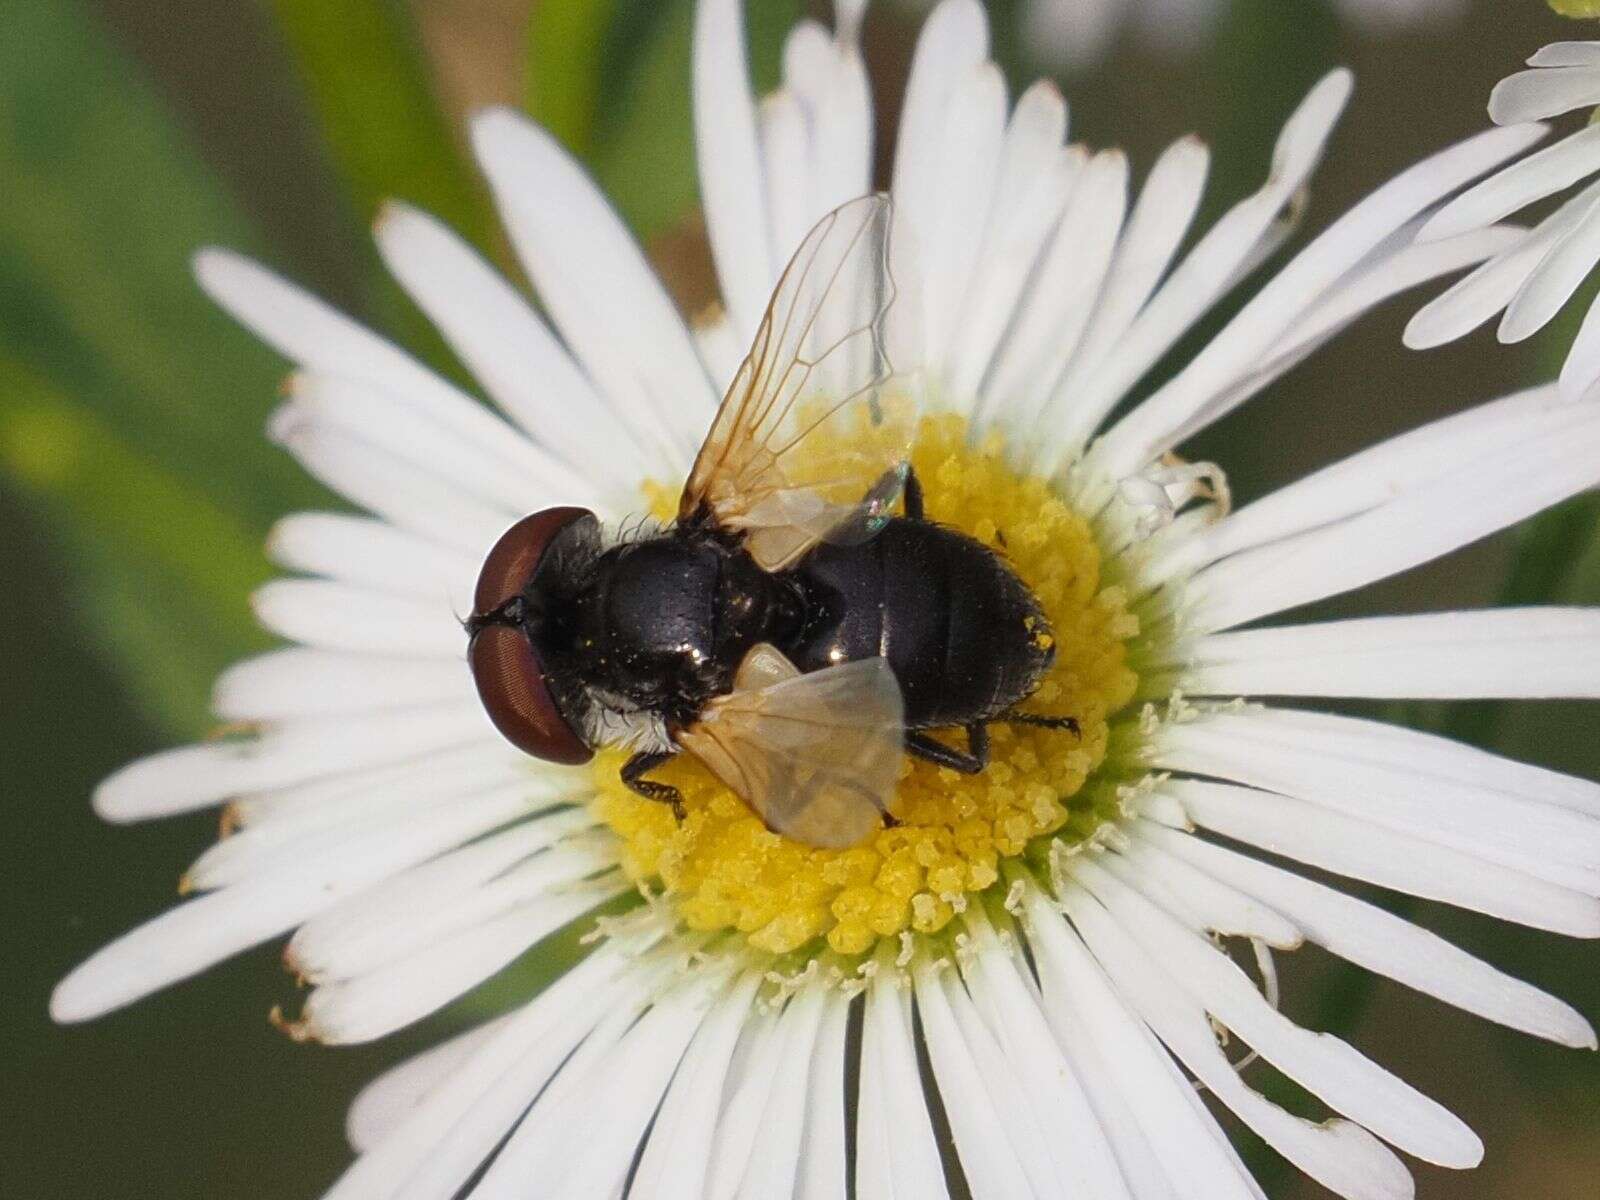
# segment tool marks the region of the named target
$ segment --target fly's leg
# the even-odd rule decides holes
[[[1008,711],[996,719],[1005,723],[1018,724],[1055,730],[1067,730],[1081,738],[1081,729],[1077,720],[1068,716],[1054,716]]]
[[[650,800],[670,805],[676,819],[681,823],[687,817],[680,791],[673,786],[643,779],[643,775],[675,757],[675,752],[636,752],[620,769],[620,779],[631,791]]]
[[[965,753],[948,746],[925,733],[908,731],[905,736],[905,745],[908,752],[915,756],[965,774],[978,774],[988,765],[990,755],[989,738],[986,724],[974,723],[966,727],[969,748]]]
[[[903,500],[906,518],[918,522],[924,521],[924,499],[922,487],[914,469],[908,466],[903,488]]]

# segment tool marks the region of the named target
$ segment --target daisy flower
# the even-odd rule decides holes
[[[1029,54],[1036,59],[1075,70],[1089,69],[1108,56],[1121,33],[1129,28],[1141,42],[1172,52],[1189,52],[1202,45],[1225,10],[1222,0],[1027,0],[1022,12],[1022,38]],[[1442,22],[1463,12],[1464,0],[1334,0],[1337,11],[1350,24],[1369,35],[1380,36],[1413,27]]]
[[[1457,339],[1501,313],[1497,335],[1503,343],[1520,343],[1548,324],[1575,294],[1600,259],[1600,127],[1588,122],[1581,130],[1507,167],[1462,193],[1421,227],[1420,240],[1447,238],[1489,225],[1532,204],[1558,196],[1565,199],[1524,238],[1489,260],[1417,313],[1406,329],[1405,342],[1414,348],[1429,348]],[[1559,42],[1545,46],[1528,60],[1529,69],[1502,80],[1491,92],[1489,114],[1498,125],[1512,126],[1600,106],[1600,42]],[[1600,307],[1591,305],[1559,375],[1563,396],[1581,398],[1600,378]]]
[[[1496,226],[1416,245],[1414,225],[1444,199],[1526,149],[1538,129],[1492,129],[1415,164],[1347,211],[1261,284],[1214,339],[1130,409],[1122,403],[1187,331],[1279,247],[1352,85],[1343,71],[1318,83],[1282,129],[1265,182],[1180,253],[1201,200],[1209,154],[1191,137],[1172,144],[1133,193],[1125,157],[1065,143],[1067,108],[1048,82],[1009,102],[978,3],[946,0],[929,16],[916,48],[893,160],[894,217],[921,245],[922,369],[933,400],[912,452],[930,515],[1003,552],[1047,612],[1058,647],[1038,703],[1077,716],[1081,733],[997,727],[990,769],[970,777],[909,760],[900,779],[902,822],[840,851],[780,838],[692,760],[663,773],[683,792],[685,820],[623,788],[614,751],[581,768],[533,762],[501,741],[473,695],[460,620],[486,549],[529,510],[585,504],[613,524],[670,505],[788,256],[817,217],[870,189],[873,121],[852,6],[791,31],[778,92],[752,97],[736,0],[702,0],[695,25],[693,94],[702,194],[724,310],[699,328],[686,324],[603,197],[552,137],[507,110],[478,116],[472,142],[547,319],[437,221],[396,205],[376,228],[381,256],[474,372],[493,410],[268,270],[221,250],[199,256],[202,286],[298,366],[271,432],[318,477],[365,512],[290,515],[270,542],[288,577],[256,595],[261,621],[294,645],[234,667],[217,685],[217,715],[252,732],[160,754],[119,771],[95,795],[102,815],[123,822],[224,804],[226,836],[185,877],[194,897],[89,958],[55,993],[58,1020],[90,1019],[285,933],[289,966],[313,989],[282,1025],[297,1037],[335,1044],[369,1041],[428,1016],[577,922],[587,954],[525,1003],[380,1076],[353,1104],[348,1132],[359,1154],[330,1197],[711,1196],[902,1197],[1260,1197],[1199,1087],[1303,1171],[1351,1200],[1411,1196],[1404,1155],[1455,1168],[1479,1162],[1480,1139],[1449,1111],[1336,1037],[1299,1028],[1278,1011],[1275,958],[1308,942],[1460,1008],[1569,1047],[1596,1044],[1578,1012],[1402,919],[1293,869],[1298,865],[1573,936],[1600,937],[1600,786],[1400,727],[1318,711],[1318,698],[1600,696],[1600,613],[1570,607],[1448,612],[1325,622],[1263,621],[1444,554],[1600,481],[1600,411],[1537,387],[1417,429],[1232,512],[1223,469],[1174,452],[1391,294],[1491,258],[1522,235]],[[1250,1086],[1231,1047],[1246,1047],[1327,1106],[1321,1124],[1289,1114]]]

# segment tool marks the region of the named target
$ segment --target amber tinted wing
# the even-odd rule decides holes
[[[899,494],[921,404],[911,254],[907,239],[894,234],[890,199],[880,194],[852,201],[831,212],[808,234],[778,283],[751,350],[738,371],[691,472],[680,503],[680,520],[707,511],[720,527],[747,533],[747,548],[767,571],[789,565],[819,541],[860,541],[876,532]]]
[[[903,759],[903,708],[898,684],[885,658],[861,660],[803,675],[775,648],[761,644],[748,654],[736,678],[735,691],[709,705],[699,722],[678,736],[682,745],[701,760],[775,831],[814,847],[841,848],[857,844],[879,827],[885,813],[894,814]]]

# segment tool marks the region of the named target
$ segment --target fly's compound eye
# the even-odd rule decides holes
[[[591,760],[592,751],[574,731],[554,702],[540,657],[522,623],[486,621],[523,593],[538,571],[546,553],[559,534],[580,519],[593,517],[586,509],[567,507],[543,510],[512,525],[491,550],[480,573],[474,598],[473,635],[468,656],[479,696],[496,728],[514,745],[528,754],[553,762],[577,765]]]

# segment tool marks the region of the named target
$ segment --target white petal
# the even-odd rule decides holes
[[[1026,966],[1004,947],[981,908],[972,907],[965,920],[977,951],[961,968],[973,1000],[1005,1054],[1030,1107],[1038,1113],[1062,1192],[1111,1199],[1129,1194],[1115,1155],[1075,1069],[1062,1053],[1048,1025]]]
[[[1292,873],[1181,832],[1146,823],[1138,835],[1193,863],[1197,867],[1256,895],[1294,919],[1311,940],[1351,962],[1489,1020],[1574,1048],[1595,1048],[1595,1033],[1586,1020],[1567,1004],[1530,985],[1505,974],[1432,933],[1374,905]]]
[[[1118,390],[1111,373],[1121,368],[1106,362],[1108,353],[1120,346],[1174,258],[1198,211],[1210,165],[1210,150],[1198,138],[1186,137],[1169,146],[1150,171],[1117,246],[1104,289],[1087,330],[1057,389],[1065,401],[1061,406],[1063,426],[1056,440],[1063,446],[1078,447],[1105,416],[1106,400],[1096,401],[1088,390],[1091,379],[1097,382],[1102,397]]]
[[[1398,830],[1600,896],[1600,821],[1562,807],[1532,801],[1472,782],[1448,780],[1427,770],[1423,763],[1395,757],[1382,761],[1383,743],[1361,735],[1360,727],[1340,726],[1291,713],[1221,712],[1163,728],[1156,736],[1156,758],[1164,765],[1200,772],[1309,800],[1384,827]]]
[[[949,388],[958,395],[976,394],[1030,274],[1063,207],[1081,158],[1061,149],[1068,114],[1059,90],[1050,81],[1040,81],[1023,93],[1007,128],[992,203],[972,284],[963,299],[962,315],[952,331],[956,343],[949,356]]]
[[[804,1133],[795,1192],[796,1200],[845,1200],[847,1193],[847,1162],[845,1066],[850,1000],[837,988],[826,988],[825,1007],[811,1065]]]
[[[782,1045],[759,1124],[761,1135],[756,1139],[737,1194],[754,1199],[793,1193],[798,1173],[809,1092],[813,1085],[810,1076],[824,1011],[825,989],[816,985],[803,988],[786,1006],[779,1025]]]
[[[409,461],[374,446],[368,438],[337,427],[299,425],[277,429],[278,439],[314,477],[358,505],[400,527],[479,563],[500,534],[516,519],[508,510],[473,499]]]
[[[1502,343],[1510,344],[1525,340],[1551,320],[1574,294],[1600,258],[1600,199],[1577,220],[1571,231],[1553,244],[1529,275],[1508,305],[1496,335]]]
[[[1140,950],[1098,904],[1073,888],[1063,897],[1075,924],[1118,987],[1162,1039],[1200,1081],[1272,1147],[1324,1186],[1351,1200],[1409,1200],[1415,1190],[1403,1163],[1361,1127],[1342,1120],[1319,1124],[1287,1113],[1245,1086],[1234,1067],[1222,1054],[1203,1008],[1187,996],[1156,961]]]
[[[751,1004],[762,978],[758,972],[748,972],[721,998],[698,1029],[671,1084],[646,1143],[629,1195],[640,1200],[701,1200],[705,1195],[709,1156],[730,1063],[741,1032],[751,1013]]]
[[[223,721],[261,721],[407,706],[471,697],[471,679],[461,664],[442,659],[384,657],[293,647],[264,654],[235,664],[218,679],[213,691],[213,711]]]
[[[1600,481],[1600,417],[1585,405],[1542,420],[1537,433],[1502,450],[1430,477],[1398,494],[1390,503],[1278,543],[1242,553],[1198,573],[1190,583],[1196,629],[1221,630],[1353,589],[1424,563],[1525,518]]]
[[[1327,229],[1277,274],[1188,366],[1101,438],[1098,464],[1112,479],[1124,476],[1225,414],[1226,407],[1215,402],[1257,361],[1262,351],[1289,331],[1304,312],[1335,283],[1423,210],[1451,191],[1525,149],[1544,132],[1540,126],[1490,130],[1422,161],[1383,185]]]
[[[487,1022],[411,1057],[366,1084],[351,1104],[346,1117],[346,1136],[353,1149],[361,1154],[377,1145],[410,1118],[433,1091],[467,1064],[489,1041],[503,1033],[510,1015]]]
[[[408,1200],[451,1200],[520,1116],[547,1081],[596,1025],[627,1009],[646,978],[643,970],[626,971],[625,946],[608,942],[557,979],[535,999],[509,1016],[503,1029],[444,1080],[378,1144],[354,1162],[323,1200],[356,1200],[374,1196],[404,1196]]]
[[[250,598],[256,618],[266,629],[283,637],[329,651],[428,658],[452,662],[463,672],[466,640],[458,614],[429,603],[326,580],[279,579],[260,587]]]
[[[872,103],[870,86],[845,6],[836,4],[838,38],[830,39],[816,23],[801,20],[791,32],[784,46],[784,77],[786,85],[805,100],[808,110],[811,142],[812,210],[813,221],[847,201],[870,192],[873,145]]]
[[[1499,125],[1508,126],[1555,116],[1575,109],[1600,103],[1600,74],[1591,66],[1545,68],[1520,72],[1500,81],[1492,90],[1489,103],[1489,116]]]
[[[498,737],[477,703],[451,702],[337,720],[322,718],[279,724],[260,737],[246,741],[217,741],[172,749],[132,762],[104,780],[94,792],[94,810],[104,819],[119,823],[199,809],[245,792],[303,782],[325,775],[420,759],[426,755],[472,741],[492,742]]]
[[[303,512],[283,518],[272,528],[265,552],[277,564],[292,571],[326,577],[369,588],[426,600],[458,613],[470,609],[474,582],[482,564],[477,560],[377,520],[339,513]]]
[[[1561,371],[1559,382],[1562,396],[1567,399],[1580,399],[1587,395],[1600,375],[1600,305],[1591,305],[1569,350]]]
[[[779,90],[764,98],[759,109],[760,144],[765,177],[783,183],[773,188],[768,209],[766,238],[778,256],[787,256],[797,249],[817,219],[813,212],[810,150],[806,112],[797,95],[786,90]],[[748,264],[741,263],[736,270],[750,271]],[[754,316],[758,324],[762,314],[759,310]]]
[[[1548,67],[1600,65],[1600,42],[1590,41],[1558,41],[1546,45],[1536,52],[1527,61],[1527,65],[1535,67]]]
[[[1424,241],[1447,237],[1487,226],[1536,201],[1557,193],[1600,170],[1600,128],[1589,127],[1509,166],[1463,192],[1429,219],[1417,236]]]
[[[1348,71],[1329,72],[1310,92],[1285,125],[1278,138],[1268,179],[1258,191],[1233,207],[1202,238],[1117,340],[1114,355],[1108,342],[1102,344],[1094,371],[1084,370],[1072,394],[1063,394],[1064,402],[1073,405],[1074,417],[1062,448],[1080,446],[1092,430],[1154,363],[1232,286],[1239,273],[1317,166],[1328,138],[1350,94],[1353,79]],[[1190,177],[1179,182],[1192,187],[1202,181]],[[1180,203],[1189,203],[1188,195],[1180,195]]]
[[[857,1128],[856,1195],[891,1200],[937,1200],[948,1195],[940,1159],[924,1097],[912,1037],[909,993],[901,989],[898,970],[880,968],[868,986],[861,1045],[860,1095],[856,1111]]]
[[[387,266],[436,325],[496,403],[569,466],[602,483],[604,493],[633,494],[639,480],[661,464],[649,464],[587,378],[524,298],[468,245],[434,217],[403,204],[391,201],[380,214],[375,230],[376,242]]]
[[[1532,927],[1583,937],[1600,937],[1600,906],[1594,899],[1409,834],[1375,829],[1370,823],[1297,799],[1235,786],[1186,780],[1169,782],[1162,790],[1180,801],[1191,819],[1204,827],[1283,856],[1353,878]]]
[[[406,824],[371,831],[360,843],[359,854],[340,842],[317,853],[307,853],[288,866],[192,900],[133,930],[91,956],[56,987],[51,1004],[52,1017],[61,1022],[81,1021],[109,1012],[283,932],[321,910],[376,881],[520,815],[526,807],[519,795],[499,795],[425,812]]]
[[[1155,1158],[1174,1196],[1203,1195],[1253,1199],[1256,1192],[1224,1147],[1214,1121],[1190,1104],[1187,1085],[1174,1080],[1162,1049],[1128,1010],[1063,917],[1036,887],[1025,890],[1026,930],[1040,978],[1044,1003],[1060,1038],[1063,1032],[1084,1034],[1112,1068],[1099,1082],[1113,1087],[1138,1120],[1149,1154]],[[1122,1158],[1123,1169],[1132,1182],[1141,1178],[1130,1159]],[[1141,1200],[1151,1192],[1135,1183],[1135,1194]]]
[[[767,197],[748,73],[742,3],[738,0],[699,0],[696,9],[693,50],[693,104],[698,172],[708,235],[726,308],[741,343],[748,345],[753,339],[773,285],[789,251],[783,243],[769,244],[766,225]],[[794,182],[773,176],[773,196]]]
[[[785,1039],[780,1027],[781,1013],[773,1005],[763,1005],[749,1015],[736,1046],[723,1091],[709,1158],[707,1179],[703,1194],[709,1200],[726,1200],[734,1196],[764,1132],[760,1119],[774,1086]]]
[[[315,983],[354,978],[407,954],[416,953],[453,932],[550,893],[614,864],[614,855],[598,853],[592,845],[546,848],[576,831],[590,827],[594,820],[583,809],[561,809],[484,839],[401,874],[312,918],[296,932],[285,951],[285,960],[298,976]]]
[[[1147,953],[1167,966],[1172,980],[1274,1066],[1335,1109],[1407,1152],[1439,1165],[1461,1168],[1477,1165],[1482,1156],[1482,1143],[1459,1119],[1337,1038],[1300,1029],[1270,1006],[1244,972],[1209,942],[1173,923],[1171,918],[1087,860],[1072,861],[1067,868],[1107,908],[1117,934],[1134,937]],[[1076,922],[1083,907],[1069,902],[1069,912]]]
[[[1104,868],[1199,933],[1254,938],[1276,949],[1294,950],[1304,941],[1300,932],[1288,918],[1183,862],[1149,845],[1134,844],[1099,860]]]
[[[1553,607],[1434,613],[1346,620],[1208,635],[1194,644],[1191,663],[1182,673],[1182,689],[1196,695],[1294,695],[1381,698],[1600,698],[1600,615],[1592,610]]]
[[[472,124],[473,145],[520,257],[565,342],[605,393],[640,445],[657,449],[679,474],[685,472],[712,416],[715,399],[682,319],[614,211],[577,164],[551,135],[507,109],[491,109],[476,116]]]

